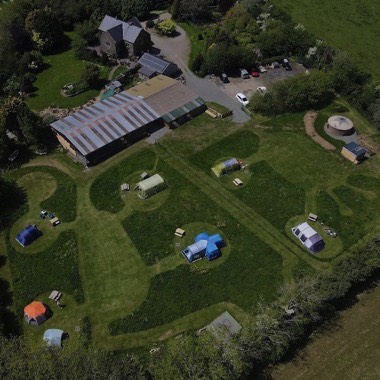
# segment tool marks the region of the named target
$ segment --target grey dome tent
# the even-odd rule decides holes
[[[52,347],[50,346],[57,347],[61,347],[62,337],[64,333],[64,331],[60,329],[50,329],[46,330],[43,336],[43,340],[46,342],[47,346]]]
[[[141,199],[145,199],[167,188],[167,186],[164,180],[159,174],[155,174],[155,175],[137,183],[135,189],[139,191],[138,195]]]

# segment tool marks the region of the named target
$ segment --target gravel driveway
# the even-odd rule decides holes
[[[160,50],[162,55],[167,59],[172,61],[180,67],[186,80],[186,85],[199,95],[206,101],[211,101],[216,102],[232,110],[233,110],[233,121],[239,123],[246,123],[250,118],[241,108],[239,103],[232,97],[219,88],[215,81],[208,78],[200,78],[193,74],[188,67],[187,63],[190,50],[190,43],[185,31],[177,25],[178,36],[172,38],[160,36],[156,34],[151,30],[150,31],[154,47]],[[160,14],[160,20],[167,18],[170,14]]]

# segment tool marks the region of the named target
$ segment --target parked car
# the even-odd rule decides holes
[[[236,93],[236,99],[244,106],[248,105],[249,103],[249,101],[246,96],[242,93],[238,93],[237,95]]]
[[[258,88],[257,86],[257,92],[263,94],[267,92],[267,87],[263,86],[259,86]]]
[[[229,79],[227,75],[224,73],[223,72],[220,76],[221,81],[224,83],[229,83]]]
[[[264,66],[260,65],[259,68],[260,73],[267,73],[267,70]]]
[[[292,70],[292,68],[290,64],[288,59],[286,58],[283,59],[283,64],[282,64],[285,69],[285,70],[290,71]]]
[[[248,71],[245,69],[240,69],[240,77],[243,79],[249,79],[250,77]]]
[[[255,69],[252,69],[250,73],[252,77],[258,77],[260,76],[259,72]]]

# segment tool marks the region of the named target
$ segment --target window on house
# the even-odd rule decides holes
[[[108,42],[105,43],[107,44],[105,45],[110,46],[110,43]]]

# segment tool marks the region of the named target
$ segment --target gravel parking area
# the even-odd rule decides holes
[[[278,80],[282,80],[286,78],[292,77],[298,74],[306,72],[306,69],[301,65],[296,63],[292,63],[293,71],[287,71],[282,67],[277,69],[273,69],[269,68],[267,73],[260,74],[260,77],[255,78],[250,76],[250,79],[242,79],[239,77],[235,77],[233,76],[229,77],[230,83],[224,84],[221,81],[219,77],[214,77],[212,80],[215,84],[229,96],[235,99],[235,95],[240,92],[244,93],[248,98],[252,95],[257,91],[257,87],[261,86],[265,86],[269,89],[274,82]]]

